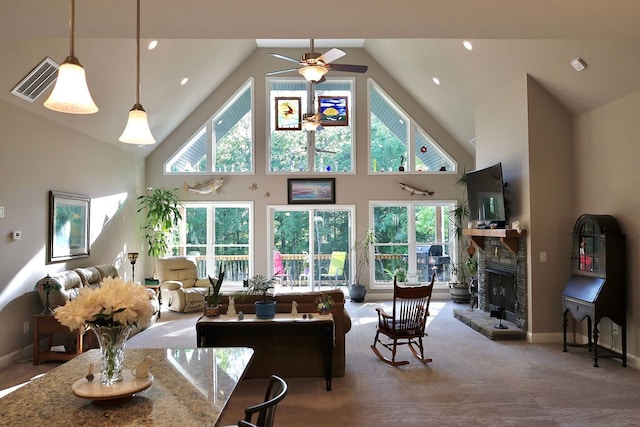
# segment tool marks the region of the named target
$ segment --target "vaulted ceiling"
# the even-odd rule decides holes
[[[423,105],[467,150],[474,151],[469,143],[474,137],[475,109],[497,89],[528,72],[573,114],[585,112],[640,89],[640,1],[634,0],[538,0],[534,2],[506,0],[453,0],[374,2],[369,0],[327,1],[310,6],[281,0],[262,2],[251,0],[216,1],[206,0],[142,0],[142,44],[153,38],[161,42],[152,53],[142,49],[142,102],[149,114],[152,131],[159,142],[168,136],[245,58],[261,46],[269,46],[269,51],[307,44],[309,38],[319,39],[315,45],[319,52],[332,47],[363,48]],[[91,91],[100,111],[92,116],[73,116],[49,111],[42,106],[48,90],[32,104],[9,94],[14,85],[46,56],[61,63],[69,52],[69,0],[0,0],[0,99],[84,133],[99,141],[116,144],[135,98],[135,0],[76,0],[76,55],[85,67]],[[569,62],[580,56],[588,65],[584,71],[576,72]],[[463,38],[473,41],[474,50],[470,52],[461,47]],[[154,148],[127,147],[144,156]],[[182,87],[178,82],[187,75],[189,82]],[[435,85],[431,77],[439,78],[441,85]],[[349,63],[348,56],[335,62]],[[282,61],[282,69],[292,65]]]

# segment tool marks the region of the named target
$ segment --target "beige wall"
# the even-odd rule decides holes
[[[504,191],[509,205],[510,221],[517,220],[528,233],[527,241],[528,299],[528,336],[531,341],[557,341],[562,325],[560,321],[562,290],[568,277],[570,242],[568,235],[571,231],[573,213],[572,202],[571,117],[531,76],[524,75],[512,82],[507,82],[503,88],[477,110],[476,120],[477,150],[476,161],[478,169],[502,161],[504,181],[508,184]],[[547,252],[547,262],[540,262],[540,252]]]
[[[226,175],[224,185],[218,194],[204,196],[180,191],[180,196],[184,201],[205,200],[233,200],[252,201],[254,205],[255,273],[265,272],[271,252],[267,240],[267,205],[287,205],[287,178],[294,175],[266,175],[266,92],[264,73],[278,69],[283,66],[282,61],[275,60],[266,54],[267,50],[258,49],[183,122],[147,159],[147,184],[151,186],[163,186],[167,188],[182,188],[185,181],[191,185],[217,175],[197,176],[165,176],[162,172],[162,164],[212,115],[250,78],[254,78],[256,175]],[[473,158],[390,76],[362,49],[348,50],[349,63],[370,65],[366,75],[356,75],[356,162],[357,174],[336,175],[336,205],[356,205],[356,222],[360,234],[368,222],[368,200],[412,200],[411,196],[400,188],[397,182],[402,181],[418,187],[436,191],[428,200],[456,200],[459,196],[459,189],[454,185],[458,174],[448,173],[431,175],[424,174],[371,176],[367,174],[368,157],[367,104],[367,78],[372,78],[421,126],[446,150],[457,159],[461,168],[472,169]],[[279,52],[292,57],[299,57],[303,51],[292,50]],[[259,187],[258,191],[248,190],[255,181]],[[349,76],[349,74],[336,72],[336,76]],[[270,192],[271,197],[264,197],[265,192]],[[414,200],[423,197],[413,196]]]
[[[640,353],[640,274],[637,267],[637,261],[640,255],[638,239],[640,232],[640,198],[637,193],[640,186],[640,175],[638,171],[638,159],[640,159],[640,145],[638,141],[638,117],[640,117],[640,92],[636,92],[623,98],[579,116],[574,122],[575,144],[573,153],[575,160],[576,201],[574,213],[576,216],[584,213],[613,215],[620,223],[623,231],[626,235],[628,275],[627,303],[628,351],[632,356],[630,362],[637,367],[640,365],[637,358]],[[608,344],[610,332],[609,322],[605,321],[600,329],[604,342]],[[615,344],[619,349],[620,343],[619,336]]]
[[[114,262],[122,275],[130,278],[130,264],[122,260],[128,251],[141,250],[139,226],[135,197],[144,187],[144,159],[132,156],[115,145],[107,145],[0,101],[0,206],[5,207],[5,218],[0,220],[0,331],[0,363],[6,355],[32,342],[32,315],[40,312],[43,308],[34,290],[36,281],[47,274],[71,268]],[[91,225],[91,257],[70,262],[47,265],[45,257],[48,232],[48,193],[51,189],[88,195],[92,200]],[[14,242],[10,237],[11,230],[22,230],[22,239]],[[30,322],[28,334],[23,334],[23,322]],[[19,360],[28,360],[31,354],[20,354]]]

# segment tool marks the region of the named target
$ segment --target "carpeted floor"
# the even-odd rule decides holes
[[[433,301],[426,345],[427,354],[434,361],[426,366],[415,360],[407,348],[402,348],[398,354],[411,361],[409,365],[394,367],[382,363],[369,348],[375,332],[375,308],[382,303],[349,303],[347,308],[353,318],[353,328],[347,335],[347,376],[333,379],[333,391],[326,392],[322,378],[286,378],[290,392],[278,408],[275,425],[286,427],[338,426],[509,426],[640,426],[640,408],[638,404],[640,385],[640,372],[630,367],[622,368],[618,359],[602,359],[599,368],[593,368],[590,353],[580,348],[571,348],[564,354],[560,345],[535,345],[522,341],[492,341],[453,317],[453,309],[465,307],[446,301]],[[195,324],[198,314],[185,315],[163,312],[163,318],[150,329],[131,338],[127,348],[170,347],[195,347]],[[235,425],[243,415],[244,408],[261,401],[267,379],[242,380],[223,417],[222,425]]]
[[[416,361],[406,347],[398,352],[411,362],[408,366],[394,367],[382,363],[370,349],[375,331],[375,309],[380,303],[348,304],[347,308],[353,318],[353,328],[347,335],[347,375],[333,380],[333,391],[326,392],[321,378],[286,378],[290,388],[288,396],[279,407],[276,419],[278,426],[372,426],[383,425],[404,426],[455,426],[464,425],[487,426],[565,426],[640,425],[640,406],[637,399],[640,386],[640,372],[632,368],[623,368],[617,359],[602,359],[600,368],[593,368],[590,353],[581,348],[570,348],[568,353],[563,353],[560,345],[535,345],[520,341],[491,341],[453,317],[453,309],[464,307],[447,301],[433,301],[426,345],[428,356],[434,359],[427,367]],[[168,314],[150,330],[131,339],[128,345],[132,347],[179,347],[195,345],[195,316]],[[244,408],[261,401],[267,379],[247,379],[240,384],[223,417],[222,425],[234,425],[242,417]],[[163,325],[164,321],[176,317],[180,320]]]

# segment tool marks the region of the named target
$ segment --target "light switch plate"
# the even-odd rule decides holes
[[[0,218],[4,218],[5,212],[4,207],[0,207]]]

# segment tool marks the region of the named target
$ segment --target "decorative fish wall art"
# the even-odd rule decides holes
[[[189,186],[185,181],[184,186],[184,192],[190,191],[199,194],[208,194],[212,193],[216,194],[221,187],[224,183],[224,177],[220,177],[211,179],[202,183],[198,182],[193,186]]]
[[[432,196],[434,193],[434,191],[424,190],[419,189],[401,182],[399,184],[403,190],[407,191],[412,195],[427,195]]]

